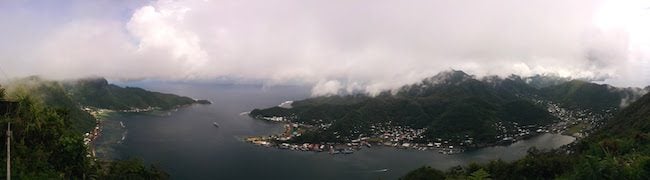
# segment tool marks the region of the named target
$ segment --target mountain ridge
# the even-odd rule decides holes
[[[395,91],[385,91],[374,97],[361,94],[340,96],[315,97],[293,102],[291,109],[275,107],[267,109],[253,109],[249,116],[262,119],[277,116],[284,117],[291,122],[313,124],[331,124],[329,130],[310,132],[320,134],[319,138],[297,138],[297,142],[346,141],[345,139],[334,139],[332,133],[352,139],[356,136],[372,134],[369,130],[374,124],[390,122],[395,126],[404,126],[427,129],[423,141],[442,138],[456,138],[460,142],[465,137],[473,137],[485,142],[494,142],[524,126],[536,126],[526,131],[548,126],[554,122],[558,122],[558,117],[546,110],[550,103],[556,102],[567,108],[580,110],[584,109],[598,113],[608,113],[617,109],[621,105],[623,94],[632,94],[636,92],[629,89],[619,88],[577,80],[573,80],[540,88],[530,85],[528,79],[514,75],[504,78],[490,76],[479,79],[462,71],[452,70],[424,79],[419,83],[405,85]],[[583,96],[598,96],[593,100]],[[607,99],[597,99],[601,97],[610,97]],[[536,79],[545,79],[538,75]],[[506,129],[504,133],[497,129]],[[632,96],[629,101],[635,101]]]
[[[197,103],[197,101],[191,98],[167,93],[163,93],[151,91],[136,87],[122,87],[113,84],[109,84],[105,78],[99,77],[95,77],[91,78],[85,78],[74,81],[68,81],[63,83],[66,90],[73,98],[83,106],[88,106],[107,109],[118,110],[142,109],[146,108],[155,107],[163,109],[170,109],[182,105],[187,105]]]
[[[70,115],[72,128],[79,132],[86,132],[95,127],[95,119],[88,113],[81,109],[84,107],[100,108],[114,110],[128,110],[140,108],[158,107],[162,109],[168,109],[180,106],[198,103],[198,102],[190,98],[175,95],[149,91],[139,88],[121,87],[111,84],[104,78],[99,77],[87,78],[76,80],[56,81],[43,79],[37,76],[32,76],[15,80],[6,86],[7,94],[17,98],[31,96],[45,105],[67,111]]]

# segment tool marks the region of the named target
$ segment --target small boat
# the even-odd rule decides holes
[[[219,127],[220,126],[217,122],[213,122],[213,124],[215,127]]]
[[[387,172],[390,170],[388,169],[381,169],[379,170],[374,171],[376,172]]]

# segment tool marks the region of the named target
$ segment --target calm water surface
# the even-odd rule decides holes
[[[98,141],[103,156],[116,158],[139,157],[150,163],[155,163],[171,174],[172,179],[379,179],[396,179],[411,170],[424,165],[429,165],[436,168],[443,169],[472,162],[483,162],[493,159],[514,160],[524,156],[528,148],[535,146],[542,149],[553,148],[572,142],[574,138],[560,135],[546,134],[508,146],[492,147],[455,155],[444,155],[429,151],[404,150],[382,147],[375,147],[358,151],[350,155],[330,155],[326,153],[300,152],[261,147],[243,142],[243,137],[254,135],[266,135],[282,131],[282,125],[253,119],[239,114],[254,108],[274,106],[284,101],[302,99],[309,96],[309,89],[302,87],[267,87],[247,85],[201,85],[142,83],[132,85],[158,91],[169,92],[214,101],[213,105],[196,105],[178,110],[169,114],[156,115],[134,114],[116,116],[106,120],[105,133]],[[214,128],[212,122],[218,122],[221,128]],[[389,172],[376,172],[381,169],[389,169]],[[122,129],[118,122],[122,122],[126,127]]]

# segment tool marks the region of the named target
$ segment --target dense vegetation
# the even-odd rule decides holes
[[[153,107],[168,109],[183,105],[197,103],[192,99],[175,95],[148,91],[138,88],[123,88],[110,84],[103,78],[87,79],[66,82],[48,81],[35,76],[13,81],[6,90],[0,87],[0,99],[6,99],[17,102],[14,113],[0,117],[0,126],[3,130],[7,128],[7,122],[11,122],[12,130],[12,177],[21,179],[166,179],[168,175],[154,166],[148,167],[140,160],[135,159],[108,161],[94,159],[87,156],[88,148],[83,142],[82,134],[94,128],[96,120],[87,112],[80,108],[86,106],[116,110],[127,110],[137,108],[143,109]],[[6,168],[4,163],[0,172],[6,176]],[[2,148],[1,153],[6,153],[6,149]],[[5,139],[6,135],[1,136]]]
[[[561,103],[570,107],[574,107],[589,108],[598,111],[609,109],[614,105],[620,105],[622,100],[628,97],[636,99],[639,95],[630,89],[620,89],[607,85],[601,85],[577,80],[573,80],[568,82],[553,86],[546,87],[541,90],[545,96],[556,102]]]
[[[61,110],[67,112],[70,122],[68,127],[79,134],[90,131],[95,125],[95,119],[88,113],[82,110],[78,105],[66,92],[61,83],[53,81],[47,81],[37,77],[30,77],[14,81],[8,88],[9,94],[29,94],[34,99],[38,99],[45,106]]]
[[[127,110],[135,108],[139,108],[142,109],[152,107],[158,107],[164,109],[169,109],[174,108],[180,105],[186,105],[195,103],[195,100],[187,97],[182,97],[172,94],[168,94],[148,91],[140,88],[132,87],[121,87],[108,83],[106,79],[102,78],[88,78],[64,83],[65,89],[76,102],[83,106],[90,106],[100,108],[118,110]]]
[[[35,76],[15,80],[7,86],[8,93],[26,93],[42,102],[44,106],[65,110],[69,115],[71,121],[70,126],[74,131],[81,133],[90,131],[95,125],[95,120],[89,113],[84,111],[81,107],[87,106],[115,110],[127,110],[135,108],[143,108],[156,107],[166,109],[174,108],[174,107],[196,103],[193,99],[174,95],[148,91],[138,88],[133,88],[129,87],[125,88],[110,84],[103,78],[87,79],[63,82],[45,80]]]
[[[49,96],[34,95],[32,89],[15,89],[8,93],[6,99],[17,103],[0,117],[0,129],[5,130],[9,121],[11,125],[11,162],[12,178],[17,179],[163,179],[168,178],[166,174],[154,167],[147,167],[139,160],[114,161],[110,162],[97,161],[87,156],[88,148],[83,142],[82,134],[71,128],[76,126],[77,120],[72,118],[78,114],[71,113],[70,109],[66,103],[56,106],[50,106],[50,103],[62,101],[67,102],[64,98],[60,97],[60,89],[50,83],[45,85],[32,87],[44,91],[51,90],[56,92],[45,94]],[[6,159],[3,157],[0,174],[6,177]],[[6,148],[0,148],[0,154],[6,154]],[[0,94],[0,99],[5,99],[4,90]],[[6,134],[2,133],[3,141],[7,138]]]
[[[428,167],[423,167],[407,174],[401,179],[470,179],[477,174],[482,174],[484,178],[501,179],[650,179],[650,94],[647,94],[621,111],[599,131],[591,136],[569,147],[549,152],[540,152],[534,149],[530,150],[528,155],[523,159],[508,163],[498,160],[483,164],[474,164],[464,167],[456,167],[444,172]]]
[[[388,123],[395,126],[404,126],[418,129],[427,127],[426,138],[454,138],[468,135],[481,142],[489,142],[496,141],[497,130],[494,125],[498,122],[515,122],[521,125],[547,125],[558,119],[548,113],[544,104],[540,104],[539,100],[557,101],[572,106],[599,110],[618,107],[622,98],[632,94],[631,90],[621,89],[580,81],[565,81],[561,78],[546,78],[539,76],[523,78],[514,75],[507,78],[489,77],[479,80],[461,71],[449,71],[426,79],[419,83],[405,86],[397,90],[384,92],[374,97],[363,95],[356,95],[317,97],[294,102],[291,109],[279,107],[252,110],[250,115],[257,118],[277,116],[288,117],[291,121],[309,124],[332,124],[328,130],[308,132],[302,137],[297,137],[295,141],[316,142],[334,142],[348,140],[337,136],[356,138],[359,134],[367,134],[371,125]]]

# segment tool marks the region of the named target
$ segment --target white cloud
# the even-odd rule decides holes
[[[338,81],[334,80],[331,80],[327,81],[321,81],[317,83],[316,84],[313,88],[312,90],[312,94],[317,96],[324,95],[333,95],[338,94],[341,89],[343,88],[342,84]]]
[[[125,10],[117,8],[99,9],[97,5],[77,4],[70,14],[50,24],[40,12],[12,10],[7,13],[12,19],[0,25],[0,37],[9,41],[0,42],[0,64],[10,74],[16,76],[40,74],[57,78],[70,78],[93,75],[130,79],[150,78],[180,80],[212,79],[222,77],[243,80],[261,80],[268,84],[305,83],[314,85],[313,94],[363,91],[373,93],[415,82],[443,70],[458,69],[479,75],[495,75],[548,73],[585,78],[610,78],[606,82],[626,86],[631,85],[640,86],[648,84],[649,45],[647,26],[641,25],[650,20],[643,11],[618,16],[616,12],[633,11],[642,4],[624,4],[611,9],[603,8],[619,1],[580,1],[542,0],[523,1],[515,0],[485,1],[424,1],[409,0],[397,2],[388,0],[358,1],[310,1],[282,0],[273,2],[225,0],[221,1],[161,0],[145,4],[133,5],[125,2],[119,3],[129,11],[125,17],[117,18]],[[29,29],[33,33],[23,32],[16,29]],[[18,41],[17,45],[9,45],[13,41]]]
[[[207,54],[202,48],[200,44],[200,38],[190,30],[183,29],[182,23],[187,12],[191,10],[190,8],[173,6],[169,7],[165,3],[157,8],[150,6],[145,6],[136,11],[128,23],[127,28],[134,37],[139,40],[139,46],[137,50],[137,55],[147,57],[155,56],[160,53],[165,54],[162,60],[166,60],[171,62],[162,62],[172,64],[178,69],[183,71],[173,73],[175,77],[176,75],[189,76],[200,75],[208,60]],[[161,71],[165,73],[170,71]],[[160,75],[164,77],[169,75]]]

